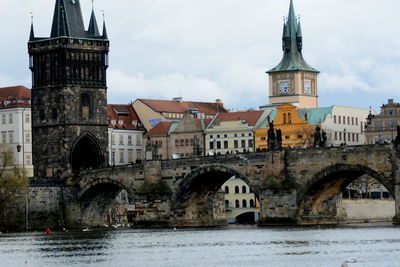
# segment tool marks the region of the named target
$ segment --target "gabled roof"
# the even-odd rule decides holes
[[[137,99],[142,102],[157,112],[183,113],[187,112],[191,109],[197,110],[198,112],[203,113],[207,115],[214,115],[220,112],[227,112],[223,105],[218,103],[202,102],[196,102],[186,101],[180,102],[173,100],[164,100],[142,99]]]
[[[318,73],[320,72],[307,64],[303,57],[302,52],[302,36],[301,23],[297,23],[297,19],[295,13],[293,2],[292,0],[290,2],[289,14],[287,20],[284,24],[283,37],[283,47],[284,53],[283,58],[279,64],[274,68],[266,72],[269,73],[285,71],[308,71]]]
[[[135,111],[131,105],[112,104],[108,104],[107,107],[108,120],[109,124],[109,128],[119,129],[136,130],[143,131],[145,130],[139,120],[137,115]]]
[[[163,121],[159,123],[148,132],[147,135],[164,135],[168,134],[170,128],[173,123],[171,122],[170,122]]]
[[[325,122],[327,115],[332,114],[333,108],[334,107],[325,107],[321,108],[303,109],[298,109],[298,113],[300,117],[304,120],[309,122],[309,125],[317,126],[320,122],[321,123]]]
[[[31,107],[31,90],[23,86],[15,86],[11,87],[6,87],[0,88],[0,108],[26,107]]]
[[[255,126],[263,112],[264,111],[243,111],[239,112],[221,113],[220,113],[216,119],[213,124],[216,125],[220,125],[221,122],[226,121],[246,121],[249,127],[250,126]]]

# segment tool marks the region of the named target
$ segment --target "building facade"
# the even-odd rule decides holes
[[[267,72],[269,75],[269,88],[270,104],[278,104],[289,103],[297,106],[300,108],[318,108],[318,77],[319,71],[309,66],[304,59],[302,54],[303,44],[303,36],[300,22],[296,16],[292,0],[291,0],[290,5],[289,14],[284,23],[284,26],[282,39],[283,57],[280,63],[275,67]]]
[[[30,38],[28,43],[29,57],[29,66],[32,72],[32,145],[35,177],[54,177],[71,174],[82,169],[98,168],[107,165],[108,157],[107,86],[106,72],[108,65],[109,42],[104,23],[102,35],[99,32],[94,10],[91,15],[88,30],[85,29],[79,0],[73,1],[56,1],[50,37],[35,37],[32,24]]]
[[[206,155],[211,155],[233,153],[254,152],[254,131],[255,125],[266,117],[267,113],[263,111],[245,111],[241,112],[220,113],[215,117],[205,131],[205,151]]]
[[[161,122],[150,130],[145,136],[146,142],[150,141],[154,144],[157,144],[156,159],[168,159],[187,158],[195,156],[204,156],[204,132],[206,128],[211,121],[211,119],[200,119],[196,118],[196,115],[188,112],[184,116],[181,121],[167,122]],[[150,151],[146,151],[147,154]],[[149,160],[149,157],[145,158]]]
[[[396,138],[397,134],[397,125],[400,125],[400,103],[396,103],[393,99],[389,99],[387,104],[382,105],[380,113],[378,115],[374,115],[372,112],[368,115],[367,124],[365,129],[366,141],[367,144],[386,143],[391,143]]]
[[[254,193],[248,185],[242,180],[236,177],[232,177],[221,187],[225,194],[225,205],[226,217],[229,223],[233,223],[238,222],[236,218],[244,214],[250,213],[253,218],[255,223],[257,222],[259,217],[260,207],[259,202]]]
[[[144,153],[143,152],[143,137],[145,130],[137,116],[131,105],[124,105],[108,104],[108,115],[109,125],[108,129],[109,139],[109,161],[110,165],[121,165],[133,163],[143,160]]]
[[[31,118],[31,92],[29,89],[22,86],[15,86],[13,87],[0,88],[0,131],[1,137],[0,142],[10,148],[13,153],[15,165],[26,170],[28,177],[33,176],[32,153],[32,141]]]

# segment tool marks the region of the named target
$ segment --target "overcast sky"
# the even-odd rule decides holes
[[[111,42],[110,65],[108,73],[109,103],[128,103],[138,98],[171,99],[180,95],[186,100],[213,101],[218,98],[222,99],[226,107],[232,109],[256,108],[268,102],[268,79],[265,72],[278,64],[282,57],[281,40],[283,16],[288,14],[289,0],[95,0],[95,8],[99,25],[102,21],[101,10],[105,11],[108,34]],[[371,106],[377,109],[391,97],[400,102],[400,26],[399,20],[400,0],[294,0],[296,13],[301,16],[305,59],[313,67],[321,71],[319,78],[320,106],[339,105],[348,105],[367,108]],[[35,36],[49,36],[55,0],[0,0],[0,87],[20,84],[31,87],[26,44],[29,36],[30,22],[30,11],[34,13]],[[86,25],[91,11],[91,0],[80,0]]]

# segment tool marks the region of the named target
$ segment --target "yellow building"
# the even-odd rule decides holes
[[[229,223],[233,223],[237,222],[242,223],[255,223],[258,221],[260,209],[260,205],[258,200],[255,195],[251,190],[249,186],[242,180],[238,178],[234,177],[226,182],[222,187],[225,193],[225,204],[226,218]]]
[[[297,107],[293,105],[289,104],[283,104],[278,107],[276,111],[272,111],[267,119],[262,123],[255,129],[255,144],[257,150],[264,150],[268,149],[267,138],[267,132],[269,128],[269,121],[273,121],[275,130],[280,129],[282,132],[282,143],[283,147],[296,147],[309,146],[313,144],[313,135],[315,130],[315,126],[310,126],[308,121],[303,120],[299,115]]]

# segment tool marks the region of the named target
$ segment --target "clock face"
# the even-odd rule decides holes
[[[311,87],[311,83],[310,81],[306,81],[305,83],[304,81],[304,93],[308,95],[311,95],[311,90],[312,92]]]
[[[289,92],[290,87],[289,82],[285,81],[281,82],[279,84],[279,92],[282,94],[288,94]]]

